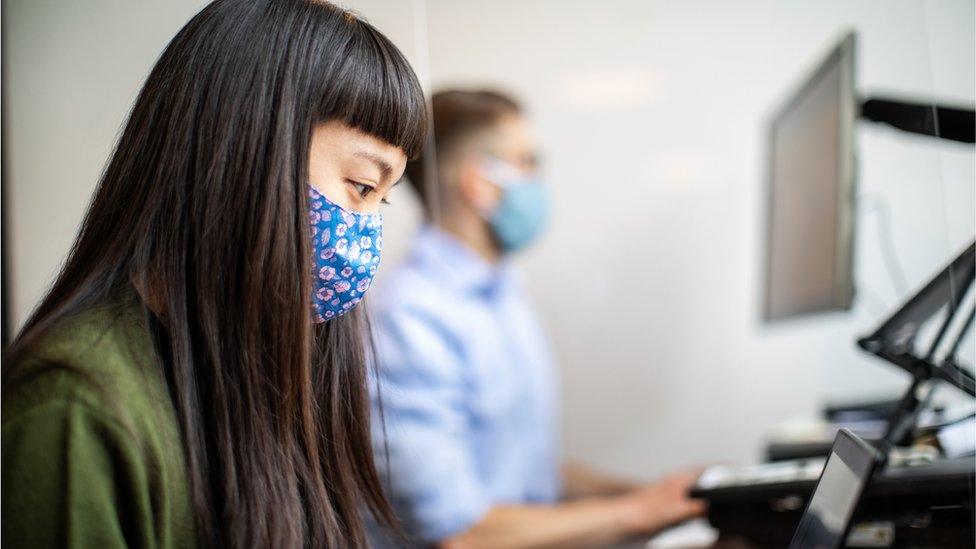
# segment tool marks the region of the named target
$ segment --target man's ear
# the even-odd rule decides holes
[[[482,164],[475,157],[463,160],[458,167],[458,193],[460,201],[470,208],[480,213],[491,212],[500,198],[501,190],[498,186],[487,180]]]

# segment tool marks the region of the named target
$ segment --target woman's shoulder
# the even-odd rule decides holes
[[[109,307],[88,310],[62,322],[43,333],[12,366],[5,363],[2,404],[2,448],[4,541],[17,540],[24,546],[57,546],[69,538],[82,545],[117,546],[134,545],[191,546],[196,541],[191,498],[176,420],[167,396],[165,379],[151,349],[150,338],[139,311]]]
[[[39,336],[4,374],[2,407],[4,424],[38,409],[61,405],[79,406],[103,416],[114,417],[125,425],[131,407],[146,406],[160,389],[160,378],[155,368],[149,337],[135,305],[106,305],[88,309],[58,322]]]

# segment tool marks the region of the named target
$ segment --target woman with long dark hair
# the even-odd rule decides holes
[[[194,17],[167,46],[140,92],[60,275],[8,350],[3,366],[2,542],[6,546],[183,547],[197,545],[238,547],[363,546],[363,519],[368,512],[389,526],[394,522],[375,471],[370,444],[364,320],[356,305],[368,288],[382,250],[380,203],[422,146],[426,129],[425,103],[416,77],[398,49],[372,26],[346,11],[315,0],[216,0]]]

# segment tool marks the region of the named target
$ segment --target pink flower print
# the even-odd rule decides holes
[[[316,298],[322,301],[327,301],[333,298],[334,294],[333,290],[327,287],[320,287],[316,293]]]
[[[356,272],[362,274],[366,272],[366,268],[362,265],[361,265],[357,268]]]
[[[323,204],[320,200],[314,200],[314,201],[310,203],[310,209],[318,211],[318,210],[322,210]]]
[[[321,239],[321,244],[326,247],[329,243],[331,239],[331,231],[328,229],[324,229],[322,232]]]
[[[377,251],[381,251],[383,247],[383,238],[381,235],[376,237],[376,241],[375,244]]]
[[[369,274],[372,276],[376,274],[377,268],[375,265],[369,267]]]
[[[345,280],[337,280],[334,285],[336,292],[341,293],[347,292],[351,288],[351,284]]]
[[[319,274],[319,278],[326,281],[334,279],[336,273],[334,268],[327,266],[325,266],[320,269]]]
[[[360,247],[357,242],[353,242],[349,247],[347,257],[351,260],[357,260],[360,256]]]
[[[311,235],[313,239],[315,239],[318,233],[318,228],[315,224],[311,224]]]
[[[329,310],[327,310],[325,314],[326,319],[327,318],[331,318],[334,316],[334,312]]]
[[[343,278],[347,278],[351,276],[353,272],[352,268],[348,266],[347,266],[342,269],[341,273],[340,273]]]
[[[344,236],[347,230],[347,225],[342,223],[339,223],[335,228],[335,236],[340,237]]]
[[[326,222],[331,221],[332,217],[332,216],[329,210],[325,209],[321,210],[320,214],[321,216],[321,220]]]
[[[360,239],[359,244],[361,248],[365,250],[371,248],[372,244],[372,239],[368,236],[362,236]]]
[[[337,297],[330,302],[330,305],[334,306],[338,306],[340,302],[340,301]]]
[[[355,219],[353,215],[348,212],[344,210],[340,210],[340,214],[344,223],[349,226],[355,225]]]
[[[321,219],[321,215],[318,211],[314,209],[310,211],[310,221],[312,225],[315,225],[319,223]]]
[[[335,248],[335,253],[340,254],[345,254],[347,250],[348,242],[346,239],[342,238],[336,243]]]
[[[361,293],[365,293],[368,288],[369,288],[370,284],[370,278],[362,278],[357,285],[357,290]]]
[[[334,256],[336,252],[335,248],[329,247],[325,247],[322,251],[320,255],[321,259],[326,260],[330,259]]]
[[[367,264],[371,262],[373,256],[372,252],[368,250],[364,250],[360,255],[360,259],[363,264]]]

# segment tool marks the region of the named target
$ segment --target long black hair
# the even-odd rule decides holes
[[[29,346],[58,322],[91,308],[136,294],[150,297],[139,302],[179,420],[201,540],[217,546],[357,546],[364,545],[363,508],[390,526],[394,522],[375,470],[369,436],[369,406],[364,339],[365,319],[356,311],[317,327],[310,319],[311,254],[307,208],[308,156],[313,126],[335,119],[399,147],[411,158],[418,156],[426,134],[426,112],[422,89],[402,53],[375,28],[348,11],[316,0],[216,0],[191,19],[167,46],[142,88],[88,210],[76,242],[58,278],[22,330],[4,362],[4,384]]]

